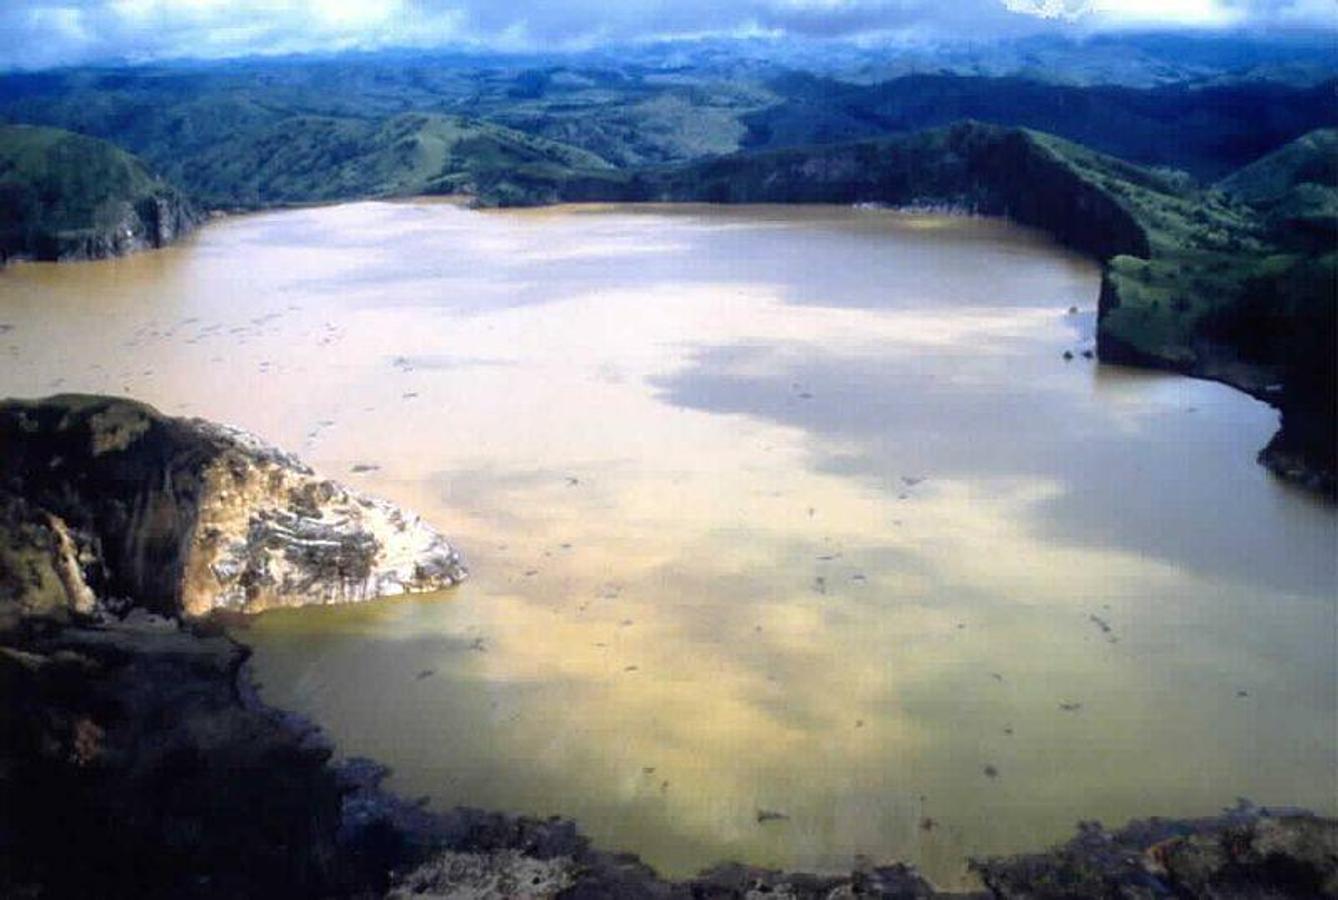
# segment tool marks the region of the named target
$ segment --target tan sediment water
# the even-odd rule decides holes
[[[435,802],[575,817],[604,846],[635,851],[673,875],[726,858],[803,868],[844,868],[855,854],[915,862],[941,884],[961,883],[965,855],[1030,849],[1067,836],[1078,819],[1206,813],[1244,797],[1338,812],[1335,512],[1277,483],[1252,461],[1277,424],[1269,408],[1218,385],[1061,359],[1090,345],[1098,271],[1034,234],[994,222],[827,208],[578,208],[481,214],[445,205],[368,203],[225,219],[169,251],[86,265],[16,265],[0,277],[0,388],[16,396],[72,390],[126,393],[173,412],[237,423],[297,452],[325,473],[419,510],[461,545],[475,577],[444,597],[264,615],[247,634],[266,699],[322,721],[346,753],[375,756],[396,768],[392,786]]]

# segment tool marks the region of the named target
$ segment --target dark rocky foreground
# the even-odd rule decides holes
[[[1087,823],[1070,843],[1039,854],[975,862],[986,891],[970,895],[939,893],[910,867],[868,864],[842,876],[784,873],[728,863],[682,883],[662,879],[636,857],[593,848],[570,821],[530,819],[464,808],[437,813],[380,789],[386,770],[365,759],[331,765],[331,747],[314,725],[257,703],[244,667],[248,651],[207,621],[184,624],[133,609],[123,620],[104,614],[22,618],[0,634],[0,894],[6,897],[206,898],[315,897],[834,898],[838,897],[1165,898],[1313,898],[1338,896],[1338,823],[1297,812],[1275,813],[1246,805],[1217,817],[1191,821],[1147,820],[1111,832]]]
[[[243,604],[190,605],[172,583],[191,569],[180,562],[220,504],[234,520],[260,522],[247,553],[254,582],[290,565],[289,603],[361,599],[369,576],[362,568],[347,570],[344,536],[379,560],[378,531],[345,522],[349,494],[253,438],[203,422],[168,419],[139,404],[105,398],[61,397],[35,403],[0,404],[0,802],[0,896],[40,898],[467,897],[665,898],[822,897],[1186,898],[1301,898],[1338,896],[1338,822],[1295,811],[1273,812],[1244,805],[1217,817],[1188,821],[1148,820],[1111,832],[1088,823],[1071,842],[1041,854],[973,862],[987,891],[972,895],[943,894],[907,866],[864,864],[844,875],[784,873],[727,863],[682,883],[665,880],[635,857],[594,848],[570,821],[530,819],[465,808],[436,812],[380,789],[386,770],[367,759],[332,764],[332,748],[315,724],[260,704],[246,672],[247,647],[223,633],[221,615],[234,622]],[[302,518],[322,523],[333,509],[342,523],[330,539],[301,538],[290,524],[273,529],[277,502],[297,503]],[[440,561],[440,544],[417,545],[420,565]],[[211,473],[225,473],[230,492],[207,488]],[[389,522],[409,520],[362,497]],[[231,597],[231,572],[211,590]],[[236,480],[269,486],[238,491]]]

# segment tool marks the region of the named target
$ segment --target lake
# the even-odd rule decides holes
[[[132,395],[167,411],[239,424],[300,455],[323,473],[421,512],[462,548],[473,578],[447,595],[261,615],[245,634],[265,699],[322,722],[344,754],[372,756],[394,767],[391,787],[433,803],[572,817],[604,847],[634,851],[668,874],[684,876],[723,858],[805,869],[847,869],[855,855],[914,863],[944,887],[966,883],[965,856],[1040,848],[1070,835],[1077,820],[1211,813],[1241,797],[1338,813],[1338,514],[1275,480],[1253,460],[1278,424],[1275,411],[1222,385],[1101,365],[1090,360],[1099,269],[1035,233],[996,221],[838,208],[579,207],[482,214],[441,202],[358,203],[227,218],[171,249],[100,263],[13,266],[0,274],[0,365],[5,395],[82,391]]]

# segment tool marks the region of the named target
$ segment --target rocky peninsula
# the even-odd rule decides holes
[[[941,893],[908,866],[868,862],[842,875],[786,873],[727,863],[681,883],[664,879],[635,857],[593,847],[570,821],[530,819],[466,808],[437,812],[381,789],[386,770],[367,759],[332,763],[333,748],[315,724],[261,704],[247,673],[247,648],[220,627],[240,614],[275,606],[356,601],[448,587],[465,576],[459,557],[442,536],[407,512],[321,479],[296,459],[240,431],[200,421],[168,418],[141,404],[113,398],[70,395],[0,404],[0,789],[0,894],[19,897],[764,897],[1318,897],[1338,893],[1338,823],[1297,811],[1241,807],[1204,820],[1140,820],[1114,832],[1087,823],[1070,843],[1040,854],[973,862],[985,890],[967,895]]]

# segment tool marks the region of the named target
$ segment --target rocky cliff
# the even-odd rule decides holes
[[[242,431],[204,421],[169,418],[142,404],[115,398],[68,395],[32,402],[0,403],[0,493],[9,493],[12,511],[34,527],[48,526],[51,541],[70,548],[53,568],[70,576],[61,582],[72,609],[82,608],[89,589],[108,604],[135,605],[160,614],[195,617],[217,610],[252,612],[284,606],[354,602],[384,596],[438,590],[457,584],[466,573],[456,552],[432,526],[388,503],[352,492],[317,475],[295,458]],[[56,582],[44,576],[44,597],[60,597]]]
[[[1331,157],[1337,131],[1317,131],[1222,183],[1221,190],[1203,189],[1181,172],[1145,169],[1041,132],[964,121],[946,128],[889,138],[729,156],[668,169],[572,175],[558,180],[530,179],[523,195],[494,195],[482,184],[481,202],[636,201],[693,201],[723,203],[870,203],[911,207],[940,207],[1004,217],[1048,232],[1057,240],[1102,262],[1104,273],[1099,305],[1098,352],[1103,361],[1167,369],[1229,383],[1279,408],[1284,426],[1259,459],[1280,475],[1324,494],[1338,492],[1338,375],[1335,366],[1338,252],[1338,186]]]
[[[1204,820],[1137,822],[1115,833],[1087,824],[1070,843],[1041,854],[982,861],[975,865],[990,893],[944,894],[905,865],[868,863],[844,874],[791,873],[728,863],[681,882],[664,879],[635,856],[595,848],[569,820],[518,817],[468,808],[433,811],[381,789],[387,770],[366,759],[331,763],[333,748],[314,723],[261,705],[244,665],[249,651],[211,623],[179,614],[310,601],[330,602],[449,584],[462,576],[458,560],[438,534],[400,511],[320,480],[296,460],[244,433],[205,422],[164,417],[140,403],[101,397],[65,396],[0,404],[0,798],[0,896],[39,898],[461,897],[606,898],[951,898],[1308,898],[1338,890],[1338,823],[1301,813],[1244,808]]]
[[[175,188],[152,175],[139,160],[106,142],[57,129],[15,125],[0,127],[0,263],[13,258],[48,260],[94,259],[165,246],[179,239],[202,221],[202,214]]]

